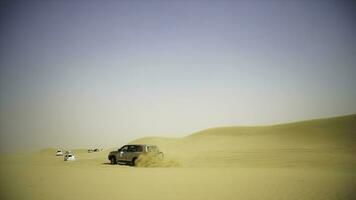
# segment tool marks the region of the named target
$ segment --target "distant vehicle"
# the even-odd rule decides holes
[[[158,156],[162,158],[163,158],[163,153],[159,151],[158,147],[154,145],[153,145],[152,145],[132,144],[134,145],[125,145],[116,151],[113,151],[109,153],[108,158],[109,159],[111,164],[124,163],[134,166],[136,165],[136,161],[139,156],[149,154],[149,155]]]
[[[57,156],[63,156],[63,151],[61,150],[57,150],[56,155]]]
[[[64,156],[64,161],[75,161],[76,160],[74,155],[71,153],[66,153]]]
[[[88,149],[88,153],[97,152],[104,150],[102,149],[94,148],[96,149]]]

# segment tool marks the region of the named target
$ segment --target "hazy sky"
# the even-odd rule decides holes
[[[4,1],[0,3],[0,145],[0,150],[52,147],[72,147],[118,146],[138,137],[154,135],[161,136],[184,136],[198,130],[217,126],[270,124],[356,113],[356,3],[351,1],[308,0],[304,1],[267,1],[263,0],[247,1],[196,1],[173,0],[149,1],[101,1],[76,0],[44,1]]]

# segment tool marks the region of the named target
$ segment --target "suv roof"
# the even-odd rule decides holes
[[[129,145],[134,146],[156,146],[158,145],[144,144],[128,144],[123,146],[131,146]]]

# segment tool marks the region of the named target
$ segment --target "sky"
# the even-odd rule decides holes
[[[293,1],[232,0],[228,1],[170,0],[153,1],[103,0],[17,1],[3,0],[0,4],[0,151],[35,149],[50,147],[66,148],[91,147],[117,147],[139,137],[151,136],[182,137],[203,129],[220,126],[264,125],[351,114],[356,113],[356,1],[303,0]]]

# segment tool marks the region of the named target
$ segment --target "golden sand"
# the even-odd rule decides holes
[[[135,140],[130,143],[147,143],[159,145],[160,149],[165,153],[165,160],[156,162],[145,160],[145,165],[138,167],[133,167],[122,165],[109,165],[107,158],[108,150],[100,152],[88,153],[84,150],[72,150],[78,160],[73,162],[64,162],[62,157],[55,157],[55,149],[46,149],[35,153],[23,154],[2,155],[0,163],[1,174],[0,199],[32,199],[36,200],[67,199],[126,199],[164,200],[173,199],[195,199],[199,200],[220,199],[311,199],[356,199],[356,115],[331,119],[317,120],[282,125],[261,127],[230,127],[209,129],[183,138],[160,138],[152,137]]]

